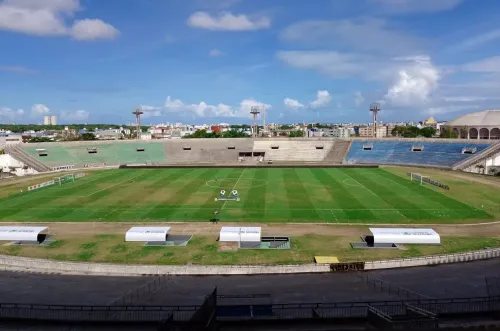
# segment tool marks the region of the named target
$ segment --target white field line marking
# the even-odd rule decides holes
[[[100,189],[84,197],[89,197],[95,194],[109,189],[113,187],[115,187],[122,184],[132,180],[144,174],[145,172],[143,171],[138,175],[131,178],[129,178],[114,184],[102,189]]]
[[[418,226],[435,227],[463,227],[486,226],[500,224],[500,221],[473,223],[426,223],[422,224],[418,223],[410,223],[412,224],[404,223],[349,223],[337,222],[339,223],[331,222],[308,222],[306,221],[301,223],[299,222],[278,223],[270,222],[261,222],[258,224],[285,225],[298,225],[302,226],[307,225],[329,225],[336,226],[341,225],[359,227],[374,225],[395,227],[396,226],[409,226],[414,227]],[[153,224],[194,224],[207,225],[207,222],[193,221],[153,221],[149,220],[148,223]],[[39,224],[44,222],[38,221],[2,221],[3,224],[17,224],[21,223],[26,224]],[[60,222],[49,222],[50,224],[59,225],[81,225],[84,223],[89,223],[91,222],[64,222],[58,221]],[[118,222],[104,222],[98,224],[112,224],[137,224],[137,221],[122,221]],[[233,222],[233,224],[250,224],[249,222]],[[255,224],[255,222],[251,223],[251,224]]]
[[[322,209],[320,208],[316,209],[298,208],[276,209],[267,209],[265,210],[272,211],[343,211],[394,211],[397,209],[391,208],[328,208]],[[29,209],[31,210],[63,210],[67,209],[76,210],[93,210],[101,208],[106,208],[109,206],[97,206],[93,207],[81,207],[77,208],[73,207],[35,207]],[[213,207],[183,207],[179,208],[167,206],[157,208],[167,210],[174,208],[177,210],[188,210],[213,209]],[[397,210],[407,211],[442,211],[442,208],[438,209],[418,208],[401,208]],[[143,210],[143,207],[121,207],[113,209],[115,211],[124,211],[128,210],[132,211],[137,210]],[[246,208],[242,211],[261,211],[264,209],[246,209]],[[9,207],[5,208],[2,208],[2,210],[6,210],[19,209],[18,207]],[[224,208],[227,210],[243,210],[240,208]],[[453,209],[456,211],[459,211],[463,209]],[[489,221],[488,224],[492,224]]]
[[[348,174],[344,172],[344,174],[357,183],[363,188],[364,188],[379,199],[381,199],[380,197],[371,190],[352,177]],[[408,218],[399,211],[399,210],[395,208],[391,210],[393,210],[397,212],[399,214],[405,219],[408,220]],[[386,203],[385,200],[384,203]]]
[[[6,202],[10,202],[18,200],[21,198],[28,198],[27,201],[28,202],[37,198],[39,197],[35,196],[32,196],[32,193],[34,193],[38,192],[43,189],[31,191],[26,190],[25,193],[22,194],[17,197],[10,200],[6,199],[0,202],[0,205],[6,203]],[[99,179],[100,178],[93,178],[89,180],[87,179],[90,178],[86,176],[78,180],[77,184],[72,185],[71,188],[75,188],[75,186],[78,187],[84,184],[90,183]],[[67,184],[61,185],[53,184],[55,185],[49,186],[47,188],[59,186],[63,187],[63,189],[69,188],[69,187],[65,185]],[[66,197],[69,195],[59,196],[55,196],[49,195],[45,197],[57,197],[55,198],[62,197]],[[9,209],[9,206],[8,208],[1,208],[4,209]],[[81,197],[85,197],[83,196],[78,196]],[[69,184],[71,183],[66,183]]]
[[[331,215],[332,214],[335,219],[335,221],[339,221],[338,220],[333,210],[331,208],[330,211]]]
[[[444,192],[440,192],[436,190],[434,190],[430,187],[427,185],[418,185],[417,183],[418,186],[423,187],[428,190],[435,192],[444,196],[444,197],[449,197],[445,195],[444,194]],[[475,210],[484,210],[477,207],[475,207],[465,202],[457,200],[453,198],[450,198],[464,204]],[[397,182],[390,178],[386,178],[388,179],[399,185],[408,189],[410,189],[409,188]],[[415,183],[410,179],[410,181],[413,185]],[[378,176],[382,176],[379,174],[374,174],[374,175]],[[443,206],[443,208],[449,209],[447,208]],[[400,176],[398,176],[402,178],[404,177]]]
[[[243,174],[247,168],[244,168],[237,180],[234,186],[231,191],[235,190],[235,189],[241,178]],[[222,204],[221,210],[223,210],[227,202],[227,201],[228,200],[224,201],[223,206]]]

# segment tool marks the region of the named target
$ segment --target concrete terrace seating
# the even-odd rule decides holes
[[[324,160],[324,162],[331,164],[339,164],[343,163],[345,157],[349,149],[351,144],[351,140],[336,140],[333,146],[330,151],[327,155]]]
[[[400,164],[449,167],[460,161],[465,160],[475,154],[462,154],[462,148],[471,146],[471,144],[466,142],[442,142],[408,142],[388,141],[384,142],[378,141],[353,141],[350,149],[345,159],[345,163],[352,164],[361,163],[370,164]],[[472,146],[477,148],[476,153],[479,153],[490,146],[490,144],[475,144]],[[412,151],[413,148],[420,148],[423,147],[422,151]],[[371,150],[364,148],[368,148],[372,146]]]
[[[214,163],[234,163],[238,162],[238,157],[240,152],[252,152],[253,144],[253,140],[244,138],[228,139],[216,138],[218,139],[189,139],[169,140],[164,142],[165,153],[169,156],[167,163],[189,163],[193,162]]]
[[[55,143],[25,144],[23,147],[26,152],[49,166],[72,165],[76,167],[82,167],[86,164],[99,163],[105,163],[109,165],[113,165],[139,163],[164,163],[166,159],[162,142],[78,142],[76,143]],[[36,149],[43,149],[47,150],[47,156],[39,156]],[[96,148],[98,153],[89,153],[87,148]],[[138,151],[138,149],[143,149],[143,151]]]
[[[309,141],[299,140],[295,141],[291,140],[261,140],[259,141],[255,141],[253,149],[256,152],[265,151],[265,159],[275,161],[323,161],[335,143],[332,141]]]

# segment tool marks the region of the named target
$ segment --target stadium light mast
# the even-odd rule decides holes
[[[250,113],[253,115],[253,130],[252,134],[253,138],[255,138],[257,137],[258,127],[257,119],[258,115],[260,112],[259,107],[255,106],[254,105],[251,109]]]
[[[131,114],[134,114],[136,117],[136,136],[137,140],[139,140],[141,139],[141,135],[142,129],[141,131],[140,117],[143,113],[143,111],[139,108],[138,108]]]
[[[378,112],[382,111],[381,110],[380,105],[379,103],[372,103],[370,106],[370,112],[374,113],[373,114],[373,137],[375,137],[376,139],[377,133],[377,118]]]

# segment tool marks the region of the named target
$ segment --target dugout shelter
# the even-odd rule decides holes
[[[0,241],[8,241],[15,245],[32,245],[49,244],[50,242],[48,239],[52,237],[48,234],[48,227],[42,226],[0,226]]]
[[[440,236],[437,232],[432,229],[404,228],[372,228],[368,229],[372,232],[372,236],[367,236],[367,241],[372,240],[374,244],[440,244]]]
[[[186,246],[189,241],[192,237],[191,235],[173,235],[169,233],[171,227],[156,227],[133,227],[128,230],[125,235],[125,242],[144,242],[146,246]]]

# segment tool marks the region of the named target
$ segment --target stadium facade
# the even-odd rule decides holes
[[[486,110],[483,111],[466,114],[446,123],[443,127],[456,132],[459,137],[465,139],[483,139],[500,140],[500,110]]]

